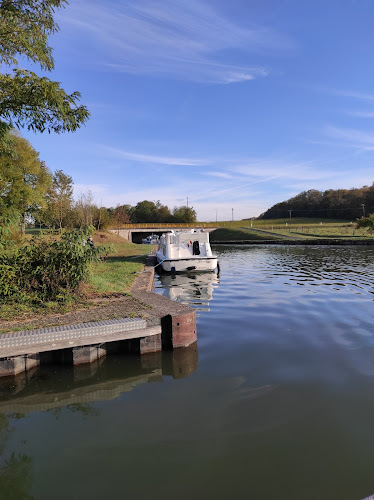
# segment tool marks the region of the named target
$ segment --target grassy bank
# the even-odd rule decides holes
[[[238,241],[269,240],[278,239],[278,237],[276,236],[265,234],[259,232],[234,228],[230,228],[219,228],[215,230],[210,233],[210,242],[213,243],[217,242],[234,241]]]
[[[285,239],[310,239],[317,238],[354,240],[361,239],[373,239],[374,235],[366,228],[357,229],[355,221],[345,221],[330,219],[324,219],[296,218],[291,220],[287,219],[257,220],[252,222],[247,220],[228,222],[218,222],[219,229],[211,233],[211,241],[229,241],[248,240],[253,239],[257,240]]]
[[[91,268],[91,279],[86,291],[90,295],[108,295],[128,292],[138,273],[142,271],[148,255],[152,247],[149,245],[140,245],[131,243],[124,239],[113,234],[105,232],[97,232],[94,239],[98,247],[107,247],[111,248],[109,254],[103,262],[99,260],[92,263]]]

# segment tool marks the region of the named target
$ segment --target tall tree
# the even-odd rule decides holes
[[[46,222],[49,225],[59,228],[61,233],[63,227],[67,225],[73,205],[73,181],[72,177],[66,174],[60,169],[53,174],[51,187],[47,193],[47,202],[48,204],[45,216]]]
[[[104,229],[108,228],[111,224],[112,220],[111,219],[110,214],[108,209],[102,206],[98,207],[96,206],[94,210],[94,216],[93,224],[97,230]]]
[[[113,223],[114,223],[116,228],[120,229],[122,225],[130,222],[130,218],[127,211],[126,205],[117,205],[112,216]]]
[[[156,203],[151,201],[145,200],[141,202],[138,202],[133,211],[132,218],[133,222],[144,223],[159,222],[158,213],[158,209]]]
[[[167,223],[168,222],[172,222],[172,216],[169,207],[165,205],[162,205],[159,200],[156,205],[158,210],[158,221]]]
[[[45,207],[46,203],[45,195],[51,181],[51,174],[45,164],[39,159],[39,155],[28,141],[17,134],[12,134],[13,146],[13,154],[10,156],[0,152],[0,203],[1,223],[6,224],[10,217],[17,218],[20,223],[22,233],[24,233],[27,216],[31,216],[37,211]]]
[[[55,10],[67,4],[67,0],[0,0],[0,65],[9,68],[13,68],[9,73],[0,73],[0,147],[6,148],[7,133],[13,125],[18,128],[25,127],[32,130],[42,132],[46,130],[55,132],[74,131],[87,121],[89,113],[86,107],[78,104],[81,96],[79,92],[74,92],[69,95],[61,88],[59,83],[38,75],[32,71],[20,68],[18,64],[19,57],[24,57],[33,63],[38,64],[43,71],[51,71],[54,67],[52,50],[48,43],[49,36],[59,30],[54,18]]]
[[[81,194],[78,200],[75,204],[74,210],[77,219],[78,227],[82,229],[82,228],[86,228],[93,225],[93,219],[96,208],[94,204],[92,192],[90,190],[86,193]]]
[[[173,217],[175,221],[175,222],[186,223],[195,223],[197,220],[197,216],[196,212],[193,208],[193,207],[182,206],[180,207],[175,207],[173,211]]]

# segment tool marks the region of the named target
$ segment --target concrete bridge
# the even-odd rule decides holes
[[[210,223],[186,224],[188,223],[139,223],[137,224],[124,224],[119,228],[111,228],[110,231],[132,242],[133,241],[132,236],[135,233],[145,233],[144,236],[145,237],[152,234],[161,234],[172,230],[176,231],[196,229],[200,229],[202,228],[208,232],[212,231],[217,228]]]

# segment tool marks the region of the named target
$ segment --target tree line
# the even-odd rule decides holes
[[[74,183],[72,177],[60,170],[52,173],[29,142],[14,131],[11,134],[12,154],[0,150],[0,227],[10,226],[14,227],[18,226],[23,234],[27,225],[34,224],[38,227],[51,228],[61,231],[65,229],[77,228],[82,229],[92,226],[99,230],[110,227],[118,227],[126,223],[161,222],[185,222],[192,223],[196,221],[196,213],[193,208],[184,206],[176,207],[172,210],[158,201],[142,201],[133,206],[126,204],[108,208],[96,204],[90,191],[80,195],[76,201],[73,196]]]
[[[374,183],[370,186],[364,186],[360,188],[342,189],[335,190],[331,189],[324,191],[312,190],[304,191],[286,201],[275,204],[259,217],[261,219],[268,219],[300,217],[323,218],[332,218],[346,220],[355,220],[374,212]]]

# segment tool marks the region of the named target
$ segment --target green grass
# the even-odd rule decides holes
[[[117,256],[115,257],[110,257],[104,262],[95,263],[92,268],[90,283],[95,291],[99,293],[106,293],[119,292],[124,293],[128,292],[136,277],[143,269],[146,257],[139,257],[135,258],[127,256]]]
[[[253,221],[253,225],[257,227],[263,226],[276,225],[286,225],[284,224],[293,225],[318,225],[322,222],[323,225],[328,224],[341,225],[345,225],[351,222],[355,223],[356,221],[337,219],[311,218],[295,218],[288,219],[290,218],[276,219],[257,219]],[[247,223],[242,225],[250,225],[250,221],[241,221],[242,223],[245,222]]]
[[[94,293],[102,294],[121,293],[128,293],[130,288],[137,276],[143,269],[148,255],[152,247],[149,245],[139,245],[130,243],[117,237],[112,237],[109,243],[110,249],[109,255],[103,262],[99,261],[92,263],[90,284]],[[108,246],[104,240],[103,246]]]
[[[72,298],[71,302],[62,304],[57,302],[50,301],[38,304],[33,304],[32,302],[18,303],[0,304],[0,320],[6,321],[21,320],[29,318],[32,316],[45,316],[51,314],[61,314],[69,312],[72,308],[76,308],[79,304],[82,308],[89,305],[79,297]],[[24,327],[20,328],[24,330]]]
[[[121,293],[128,293],[130,288],[137,276],[143,269],[148,255],[152,248],[150,245],[145,245],[133,244],[125,240],[114,235],[112,235],[97,245],[98,247],[102,246],[110,249],[108,257],[103,261],[96,261],[91,264],[91,272],[90,285],[94,293],[102,294]]]
[[[210,233],[210,242],[214,243],[218,241],[239,241],[262,240],[266,240],[277,239],[277,237],[270,235],[252,231],[248,231],[232,228],[220,228],[215,230]]]
[[[247,220],[228,222],[218,222],[219,228],[211,233],[210,238],[211,242],[220,241],[256,240],[287,239],[311,239],[318,238],[356,240],[361,239],[365,240],[374,238],[374,234],[370,233],[367,228],[363,228],[357,229],[355,222],[330,219],[324,219],[321,224],[321,219],[295,218],[290,223],[289,219],[276,219],[263,221],[257,220],[253,222],[251,228],[251,221]]]
[[[296,225],[320,225],[321,221],[324,224],[345,225],[351,222],[355,223],[356,221],[336,219],[307,218],[291,218],[291,222],[289,218],[284,218],[282,219],[255,219],[252,221],[249,219],[229,221],[222,221],[207,223],[221,228],[235,228],[246,227],[250,228],[252,222],[252,228],[264,228],[270,226],[275,226]]]
[[[362,239],[372,239],[373,235],[365,228],[356,229],[356,224],[343,224],[339,225],[335,224],[312,225],[296,225],[292,224],[287,226],[279,227],[281,226],[272,226],[264,227],[263,230],[268,230],[275,234],[289,238],[298,238],[311,239],[315,238],[336,239],[355,239],[353,240]]]

